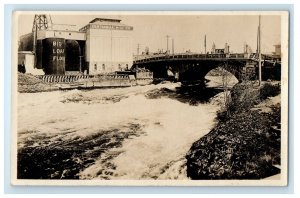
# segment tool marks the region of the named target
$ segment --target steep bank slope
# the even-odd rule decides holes
[[[249,84],[238,84],[231,90],[231,100],[224,111],[218,113],[219,124],[209,133],[194,143],[186,156],[187,162],[187,176],[193,179],[259,179],[281,172],[276,166],[280,165],[280,110],[280,85],[267,83],[260,88]]]

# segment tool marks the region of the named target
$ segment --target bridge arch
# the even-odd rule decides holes
[[[205,76],[211,71],[217,68],[221,68],[232,74],[239,82],[242,81],[242,70],[244,66],[243,64],[232,64],[228,62],[210,61],[209,62],[199,61],[200,62],[180,63],[172,64],[168,64],[167,69],[167,71],[172,71],[175,76],[176,76],[176,72],[179,77],[178,81],[191,81],[204,80]]]
[[[224,63],[220,63],[215,65],[211,65],[210,67],[205,67],[208,69],[202,69],[204,70],[203,72],[204,76],[202,77],[204,77],[210,72],[218,68],[219,68],[223,69],[231,74],[240,82],[242,81],[242,73],[241,69],[242,71],[241,65],[233,65],[227,62],[222,62]]]
[[[238,83],[239,81],[235,75],[222,67],[217,67],[217,68],[210,70],[205,76],[206,86],[213,87],[231,87]],[[208,79],[208,83],[207,81]]]

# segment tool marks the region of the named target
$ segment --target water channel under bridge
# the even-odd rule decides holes
[[[234,75],[239,81],[243,81],[245,79],[257,79],[258,73],[258,64],[259,60],[257,54],[246,54],[242,53],[228,54],[202,54],[187,53],[183,54],[166,54],[143,56],[136,56],[133,64],[133,68],[143,68],[148,69],[153,72],[154,78],[168,78],[168,73],[172,72],[175,78],[181,81],[194,81],[203,80],[206,74],[210,71],[218,67],[222,67]],[[267,55],[262,55],[262,76],[263,80],[271,79],[280,80],[281,62],[280,58]]]

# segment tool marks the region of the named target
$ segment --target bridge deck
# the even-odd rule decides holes
[[[243,61],[250,61],[250,60],[254,61],[258,61],[258,57],[254,54],[245,54],[238,53],[234,54],[182,54],[166,55],[148,56],[138,59],[134,61],[134,64],[138,64],[156,62],[166,61],[195,60],[205,60],[226,61],[230,60]],[[278,62],[280,60],[275,60],[274,58],[263,55],[263,60],[276,61]]]

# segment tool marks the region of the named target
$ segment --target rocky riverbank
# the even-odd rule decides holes
[[[218,113],[218,124],[206,135],[201,138],[193,144],[186,156],[187,164],[187,176],[193,179],[261,179],[275,174],[280,173],[280,144],[281,140],[280,109],[280,85],[275,83],[266,83],[259,88],[251,83],[236,84],[231,91],[231,97],[225,108]]]

